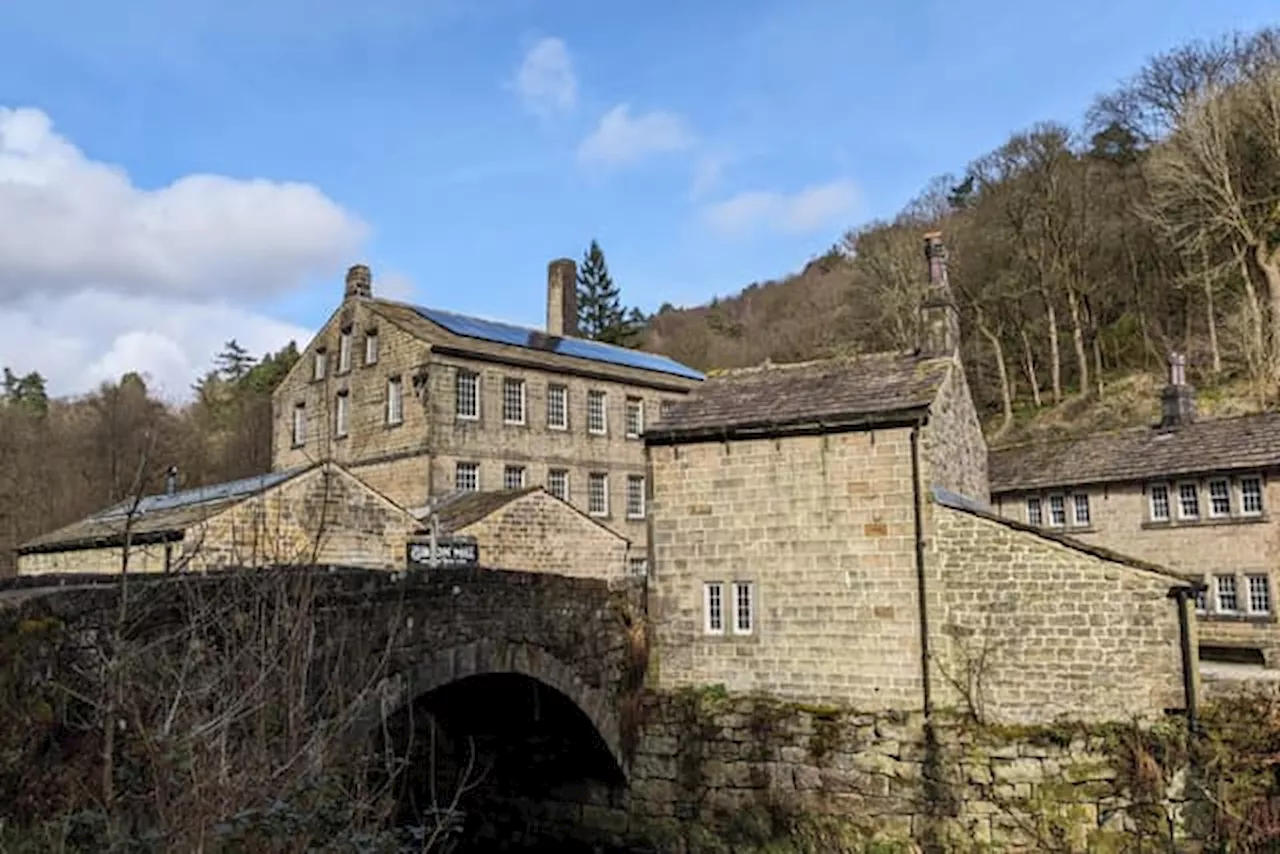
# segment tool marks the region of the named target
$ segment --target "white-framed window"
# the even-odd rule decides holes
[[[344,437],[348,434],[349,408],[349,397],[347,392],[343,391],[338,393],[335,400],[335,420],[334,431],[336,437]]]
[[[480,486],[479,469],[479,464],[475,462],[458,462],[455,466],[454,486],[456,490],[473,492],[478,491]]]
[[[1027,524],[1035,526],[1039,526],[1043,525],[1043,511],[1041,499],[1038,497],[1029,497],[1026,504],[1027,514]]]
[[[627,397],[626,402],[626,438],[639,438],[644,430],[644,403],[642,399],[637,397]]]
[[[1236,578],[1231,575],[1216,576],[1216,596],[1217,612],[1232,613],[1237,611],[1239,605],[1238,600]]]
[[[703,591],[704,611],[704,631],[709,634],[723,634],[725,629],[724,610],[724,586],[721,581],[705,582]]]
[[[507,377],[503,381],[503,419],[506,424],[521,425],[525,424],[526,385],[523,379]]]
[[[1072,495],[1073,517],[1073,523],[1077,526],[1087,526],[1091,524],[1091,519],[1089,497],[1087,493],[1075,493]]]
[[[301,447],[305,445],[307,437],[307,429],[306,410],[305,403],[296,403],[293,412],[292,443],[294,447]]]
[[[1251,574],[1246,577],[1247,582],[1248,604],[1249,613],[1264,615],[1270,613],[1270,600],[1269,577],[1265,574]]]
[[[339,340],[339,350],[337,372],[341,375],[351,370],[352,329],[349,325],[341,330]]]
[[[317,348],[314,353],[313,364],[313,380],[318,381],[324,379],[326,374],[327,358],[327,352],[325,348]]]
[[[1197,520],[1200,516],[1199,501],[1199,491],[1198,484],[1193,482],[1186,482],[1178,484],[1178,497],[1179,519]]]
[[[755,611],[754,592],[754,583],[749,581],[736,581],[733,585],[733,630],[735,634],[751,634],[754,629],[754,615]]]
[[[566,430],[569,426],[568,388],[564,385],[550,384],[547,391],[547,425],[549,429],[558,430]]]
[[[391,425],[400,425],[403,420],[403,385],[400,376],[388,378],[387,385],[387,395],[386,424]]]
[[[567,502],[569,499],[569,472],[565,469],[550,469],[548,472],[547,487],[547,491],[552,495],[559,499]]]
[[[1231,512],[1231,493],[1229,481],[1225,479],[1213,479],[1208,483],[1209,501],[1209,517],[1216,518],[1229,516]]]
[[[1049,498],[1049,525],[1053,527],[1061,527],[1066,525],[1066,510],[1065,497],[1062,495],[1051,495]]]
[[[626,514],[629,519],[645,519],[645,477],[641,475],[629,475],[627,479],[626,508]]]
[[[1249,516],[1262,515],[1263,509],[1262,480],[1258,477],[1242,477],[1239,482],[1241,499],[1241,514]]]
[[[587,393],[587,428],[589,433],[602,435],[607,433],[607,398],[605,391],[592,390]]]
[[[479,389],[480,383],[479,374],[463,369],[458,369],[455,382],[456,402],[456,414],[459,419],[476,420],[480,417],[480,393]]]
[[[647,575],[647,559],[644,557],[630,557],[628,560],[628,571],[631,576],[640,577]]]
[[[523,489],[525,485],[525,467],[518,465],[507,465],[504,469],[504,489],[511,490]]]
[[[1153,521],[1163,522],[1170,520],[1170,503],[1169,490],[1167,484],[1152,484],[1149,489],[1150,505],[1150,516]]]
[[[609,512],[608,477],[607,473],[593,472],[588,475],[588,514],[595,516],[607,516]]]
[[[370,329],[366,331],[365,338],[364,364],[366,367],[377,364],[379,357],[379,339],[377,329]]]

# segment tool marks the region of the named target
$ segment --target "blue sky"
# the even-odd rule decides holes
[[[222,339],[235,334],[260,349],[315,328],[335,305],[346,265],[366,260],[374,269],[376,291],[453,309],[540,326],[546,262],[600,240],[626,301],[652,310],[663,302],[694,304],[797,269],[861,221],[894,213],[934,175],[957,171],[1015,131],[1044,118],[1076,122],[1093,97],[1136,69],[1148,55],[1188,40],[1275,22],[1275,3],[1262,0],[1080,0],[1066,5],[1004,1],[875,3],[827,0],[605,3],[582,0],[145,0],[7,0],[0,13],[7,48],[0,56],[0,108],[25,111],[0,118],[0,211],[8,221],[40,223],[34,233],[0,238],[0,323],[9,328],[0,363],[47,372],[58,390],[79,391],[126,368],[147,370],[174,397]]]

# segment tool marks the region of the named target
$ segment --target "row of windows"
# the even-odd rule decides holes
[[[1027,523],[1036,526],[1061,527],[1071,526],[1084,527],[1091,524],[1089,497],[1087,493],[1052,494],[1044,498],[1036,496],[1027,498]]]
[[[455,383],[455,414],[461,420],[479,420],[481,416],[481,378],[477,372],[460,369],[457,373]],[[502,421],[509,425],[526,425],[529,420],[527,390],[527,383],[524,379],[509,377],[502,380]],[[566,385],[552,383],[547,385],[546,406],[546,426],[553,430],[570,430],[570,410],[569,389]],[[588,390],[586,404],[586,429],[589,434],[608,435],[608,394],[600,390]],[[638,438],[644,431],[644,406],[642,398],[626,397],[625,434],[628,438]]]
[[[608,472],[589,472],[587,478],[587,511],[591,516],[606,517],[610,515],[610,493]],[[626,480],[625,509],[626,518],[635,520],[644,519],[646,514],[646,484],[644,475],[628,475]],[[479,462],[461,461],[455,464],[454,488],[461,491],[481,491],[480,466]],[[546,485],[547,492],[568,503],[571,497],[570,471],[563,468],[553,468],[548,471]],[[504,467],[502,488],[509,490],[525,488],[527,480],[527,471],[525,465],[509,464]]]
[[[336,373],[340,375],[351,371],[353,328],[347,325],[340,330],[338,355]],[[379,337],[376,329],[370,329],[365,332],[364,345],[364,366],[368,367],[377,364],[379,357]],[[313,380],[318,381],[325,379],[327,371],[328,354],[326,348],[320,347],[314,351],[313,368]]]
[[[1266,574],[1251,574],[1243,576],[1245,584],[1243,602],[1237,575],[1222,575],[1210,577],[1207,589],[1198,593],[1196,607],[1199,614],[1212,614],[1265,616],[1271,614],[1271,598],[1269,578]]]
[[[1198,521],[1203,518],[1220,519],[1256,517],[1262,515],[1264,507],[1262,481],[1257,475],[1235,478],[1212,478],[1202,481],[1182,481],[1175,484],[1157,483],[1148,485],[1149,520],[1153,522]],[[1067,492],[1043,496],[1026,497],[1026,517],[1028,524],[1041,527],[1089,527],[1092,523],[1089,494],[1082,492]]]
[[[754,583],[750,581],[734,581],[727,584],[721,581],[711,581],[704,584],[703,598],[704,608],[704,629],[707,634],[722,635],[726,633],[726,623],[733,634],[746,635],[753,633],[755,608]],[[730,599],[726,604],[725,597],[728,591]]]
[[[403,423],[403,383],[401,377],[395,376],[387,379],[384,419],[387,426],[396,426]],[[349,392],[344,390],[337,393],[334,403],[334,437],[339,438],[347,436],[349,431]],[[292,442],[295,447],[300,447],[306,444],[308,433],[308,425],[306,403],[298,402],[294,408],[292,430]]]

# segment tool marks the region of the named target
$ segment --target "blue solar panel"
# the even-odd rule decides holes
[[[297,474],[302,469],[291,469],[237,480],[179,491],[172,494],[162,494],[146,496],[137,504],[137,515],[248,496],[262,491],[284,481]],[[130,500],[113,506],[89,518],[102,520],[127,515],[134,503]]]
[[[495,321],[485,320],[436,309],[414,307],[415,311],[428,320],[441,326],[456,335],[628,367],[664,373],[696,380],[705,379],[703,374],[664,356],[626,348],[586,339],[549,336],[544,332]]]

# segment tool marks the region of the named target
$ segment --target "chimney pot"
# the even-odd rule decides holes
[[[960,335],[958,311],[949,285],[946,266],[947,251],[940,231],[934,231],[924,235],[924,253],[929,266],[929,284],[920,308],[919,316],[920,330],[919,349],[922,354],[931,357],[956,357],[959,352]]]
[[[172,465],[167,469],[166,476],[166,493],[171,495],[177,492],[178,478],[178,469],[176,465]]]
[[[1160,428],[1166,430],[1174,429],[1192,423],[1196,416],[1196,403],[1194,390],[1186,381],[1186,358],[1184,354],[1175,352],[1169,356],[1169,383],[1161,394],[1161,415]]]
[[[365,264],[356,264],[349,268],[346,275],[344,299],[357,298],[372,298],[372,293],[371,269]]]
[[[578,337],[577,271],[576,264],[572,259],[560,258],[551,261],[548,266],[547,283],[547,307],[546,334],[555,337]]]

